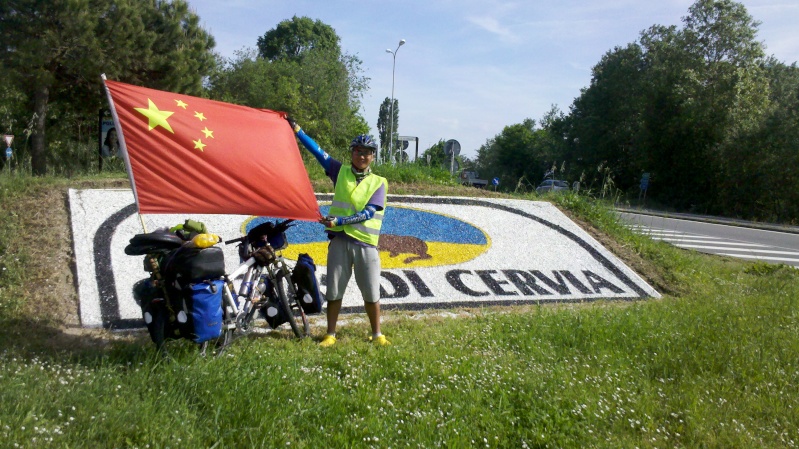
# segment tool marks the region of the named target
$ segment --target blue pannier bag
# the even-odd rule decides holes
[[[218,279],[190,284],[184,288],[183,307],[178,313],[178,321],[189,331],[183,336],[197,343],[200,343],[217,338],[222,334],[223,316],[222,305],[224,280]]]
[[[308,254],[302,253],[299,256],[295,267],[292,272],[291,278],[297,289],[297,299],[306,314],[314,314],[321,313],[324,301],[319,288],[316,276],[316,267],[314,261]]]

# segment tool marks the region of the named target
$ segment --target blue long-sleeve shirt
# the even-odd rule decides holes
[[[317,160],[324,169],[327,175],[330,176],[329,172],[334,161],[336,162],[340,169],[341,163],[333,158],[327,153],[310,137],[300,128],[295,134],[303,145]],[[338,170],[336,170],[336,177],[338,174]],[[336,182],[335,177],[332,182]]]
[[[332,157],[326,152],[309,136],[300,128],[295,133],[297,137],[304,147],[313,155],[323,168],[327,176],[331,179],[335,187],[339,173],[342,168],[343,164],[339,161]],[[359,223],[371,219],[377,211],[382,210],[385,203],[386,195],[385,187],[381,186],[372,196],[363,210],[347,217],[337,217],[335,224],[338,226],[342,225]]]

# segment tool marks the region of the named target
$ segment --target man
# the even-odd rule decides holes
[[[332,181],[335,188],[333,202],[330,208],[329,216],[321,218],[319,222],[325,226],[330,241],[328,249],[327,268],[327,332],[319,345],[323,347],[333,346],[336,342],[336,325],[346,287],[354,270],[356,282],[363,296],[365,309],[371,325],[372,334],[369,340],[379,345],[391,344],[381,332],[380,323],[380,273],[381,267],[379,253],[377,248],[388,189],[386,179],[371,172],[370,165],[374,160],[377,147],[370,135],[359,135],[350,143],[351,165],[345,165],[330,156],[288,116],[288,121],[300,142],[316,158]]]

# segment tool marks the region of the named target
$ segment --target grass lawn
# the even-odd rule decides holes
[[[220,358],[201,358],[189,342],[171,342],[172,361],[157,356],[145,333],[116,334],[82,331],[76,321],[76,299],[69,266],[71,250],[64,198],[68,185],[117,185],[117,180],[10,179],[0,181],[0,423],[0,447],[118,448],[386,447],[740,448],[797,447],[799,435],[799,272],[786,266],[744,262],[688,252],[630,233],[617,223],[612,212],[590,200],[573,196],[553,197],[564,211],[590,226],[664,294],[663,299],[634,302],[595,302],[588,304],[457,309],[440,312],[386,312],[383,328],[394,345],[375,348],[366,341],[368,325],[361,315],[350,316],[340,328],[339,341],[333,348],[319,348],[314,340],[296,341],[286,332],[256,335],[238,341]],[[410,185],[405,188],[424,194],[425,188]]]

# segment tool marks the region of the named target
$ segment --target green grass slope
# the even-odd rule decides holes
[[[171,342],[172,361],[156,356],[146,334],[80,330],[66,197],[68,187],[120,187],[128,184],[118,179],[0,178],[0,436],[3,447],[119,448],[388,447],[479,447],[716,448],[797,447],[799,435],[799,273],[790,267],[742,262],[680,250],[628,232],[609,209],[587,198],[572,195],[548,197],[663,293],[663,299],[634,302],[594,302],[589,304],[459,309],[442,312],[387,312],[383,328],[395,344],[389,347],[372,347],[365,339],[369,327],[361,315],[349,316],[341,327],[339,343],[331,349],[319,348],[313,340],[295,341],[285,333],[252,336],[238,341],[220,358],[200,358],[193,344]],[[436,181],[414,179],[392,181],[392,193],[447,195],[500,195]]]

